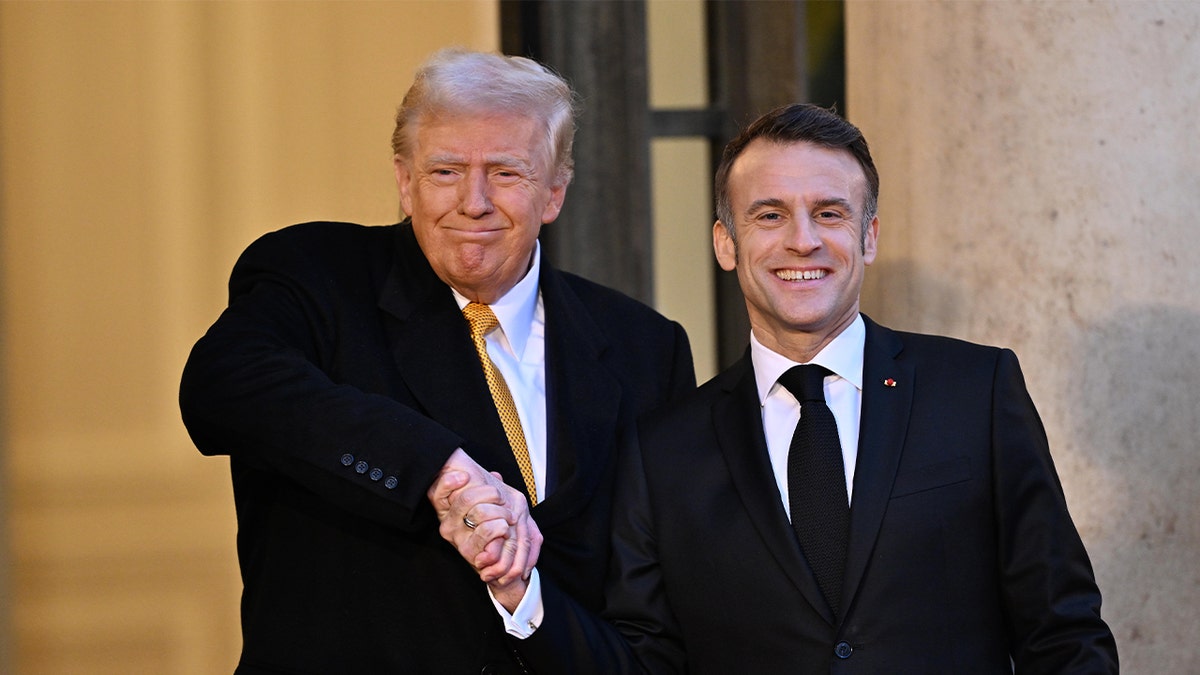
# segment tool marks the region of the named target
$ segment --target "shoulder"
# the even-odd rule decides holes
[[[891,330],[868,322],[867,351],[864,367],[869,371],[891,368],[892,363],[910,368],[918,374],[919,386],[924,393],[931,387],[952,395],[960,395],[966,392],[985,392],[1002,385],[1024,389],[1024,379],[1018,359],[1013,351],[1005,347],[983,344],[949,336]]]
[[[354,223],[327,221],[315,221],[293,225],[262,235],[247,248],[247,252],[254,253],[274,252],[279,253],[309,251],[316,252],[360,248],[374,248],[395,238],[399,225],[379,226],[366,226]]]
[[[642,302],[614,289],[569,272],[550,268],[549,273],[551,277],[555,276],[581,301],[598,313],[620,314],[631,317],[655,321],[666,321],[659,313]]]
[[[868,350],[875,348],[894,352],[897,359],[901,361],[918,361],[924,363],[939,363],[951,367],[969,363],[994,363],[1003,358],[1012,356],[1012,352],[1006,348],[978,343],[959,338],[942,335],[893,330],[875,323],[864,316],[867,326],[867,342]]]
[[[380,226],[366,226],[352,223],[323,221],[297,224],[264,234],[251,243],[239,257],[235,272],[262,269],[281,271],[311,271],[347,268],[362,268],[384,263],[393,256],[400,225]]]
[[[619,291],[568,272],[551,268],[544,271],[542,281],[542,290],[553,296],[555,301],[587,311],[598,329],[616,343],[633,343],[654,336],[664,336],[682,332],[682,327],[642,302]]]
[[[682,427],[695,426],[698,413],[709,411],[719,403],[739,403],[757,406],[753,371],[748,358],[743,358],[700,385],[677,398],[670,403],[645,416],[642,425],[643,429],[665,430],[669,433]]]
[[[984,358],[995,359],[1004,348],[973,342],[958,338],[943,335],[903,332],[895,333],[904,344],[905,350],[916,354],[937,356],[946,359],[960,358],[975,359]]]

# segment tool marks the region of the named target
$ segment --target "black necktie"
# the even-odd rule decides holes
[[[801,403],[801,416],[792,438],[788,459],[789,504],[793,528],[820,587],[835,616],[839,615],[840,595],[849,529],[849,510],[841,448],[835,419],[824,398],[823,378],[831,372],[818,365],[794,366],[778,379]]]

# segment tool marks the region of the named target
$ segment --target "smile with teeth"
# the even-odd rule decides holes
[[[787,281],[812,280],[820,279],[826,276],[826,270],[821,269],[817,270],[780,270],[776,271],[776,275],[781,279]]]

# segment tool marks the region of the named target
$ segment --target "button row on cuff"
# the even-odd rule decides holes
[[[366,474],[370,480],[377,482],[383,479],[384,485],[388,490],[395,489],[398,485],[398,479],[393,476],[387,476],[385,480],[383,470],[377,467],[371,468],[367,462],[360,460],[356,462],[354,455],[347,453],[340,456],[340,463],[344,466],[353,468],[355,472],[361,475]]]

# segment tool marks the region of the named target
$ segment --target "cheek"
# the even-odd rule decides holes
[[[546,200],[544,195],[534,194],[520,190],[513,190],[504,192],[497,192],[492,197],[492,202],[496,209],[505,216],[507,220],[523,228],[527,226],[536,228],[541,226],[544,216],[551,211],[551,206]]]
[[[426,185],[422,185],[411,195],[411,200],[417,210],[425,214],[435,217],[439,217],[457,209],[459,202],[456,189],[452,187]]]

